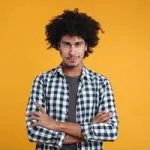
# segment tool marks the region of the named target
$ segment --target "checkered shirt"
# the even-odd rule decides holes
[[[113,141],[116,139],[118,130],[118,119],[116,111],[113,92],[110,83],[107,78],[102,75],[96,73],[92,71],[85,67],[83,67],[78,88],[77,96],[76,109],[76,122],[80,125],[82,134],[84,138],[83,142],[77,144],[77,150],[102,150],[103,141]],[[66,79],[64,75],[62,69],[61,65],[56,68],[41,74],[36,77],[33,83],[31,92],[28,104],[26,113],[34,111],[38,111],[35,105],[36,102],[39,102],[45,109],[48,115],[54,119],[63,122],[67,121],[68,116],[69,100],[69,90]],[[63,142],[65,138],[65,133],[53,131],[43,127],[39,126],[31,127],[31,123],[28,119],[28,117],[26,117],[28,136],[29,140],[32,141],[37,142],[36,149],[39,150],[57,150],[61,149]],[[108,123],[92,123],[92,120],[98,113],[103,111],[112,113],[112,117]]]

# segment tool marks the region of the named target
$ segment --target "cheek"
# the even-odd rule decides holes
[[[61,51],[60,54],[62,58],[63,56],[63,58],[67,56],[67,53]]]
[[[86,51],[84,50],[80,53],[81,56],[85,56],[84,55]]]

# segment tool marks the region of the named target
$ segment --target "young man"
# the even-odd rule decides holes
[[[62,63],[56,68],[41,74],[36,77],[33,84],[27,108],[27,127],[29,140],[37,142],[36,149],[41,150],[53,150],[57,149],[66,150],[102,150],[102,145],[103,141],[113,141],[116,139],[118,130],[118,120],[115,105],[113,92],[110,83],[107,78],[86,68],[83,63],[83,59],[92,53],[92,49],[98,44],[98,32],[99,30],[103,31],[99,23],[85,13],[81,13],[76,9],[72,11],[68,10],[64,11],[61,15],[57,16],[53,19],[50,22],[46,27],[46,39],[50,45],[50,47],[57,49],[59,51],[62,58]]]

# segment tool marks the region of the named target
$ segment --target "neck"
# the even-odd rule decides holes
[[[75,77],[76,76],[80,76],[82,71],[83,65],[83,64],[80,65],[75,67],[71,67],[67,66],[64,64],[62,64],[62,68],[64,73],[64,75],[69,76]]]

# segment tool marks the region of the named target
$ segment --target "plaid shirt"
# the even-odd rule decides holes
[[[81,131],[84,138],[83,142],[77,144],[77,150],[102,150],[102,141],[113,141],[117,138],[118,124],[118,119],[115,107],[113,91],[112,90],[110,83],[107,78],[90,70],[83,66],[82,74],[80,80],[77,94],[76,111],[76,121],[81,127]],[[61,65],[59,67],[38,75],[34,81],[31,92],[29,100],[27,107],[27,113],[34,111],[38,111],[35,105],[37,101],[44,107],[48,115],[54,119],[58,121],[66,122],[68,116],[69,92],[67,82],[65,77],[63,73]],[[65,133],[53,131],[43,127],[39,126],[34,127],[30,127],[31,122],[27,120],[28,118],[26,116],[27,124],[28,137],[30,141],[38,142],[36,146],[37,150],[56,150],[61,149],[63,142],[65,138]],[[98,113],[103,111],[112,113],[112,117],[108,123],[92,123],[92,120]]]

